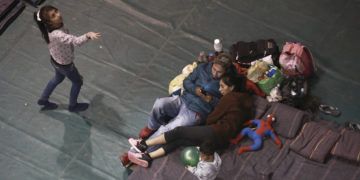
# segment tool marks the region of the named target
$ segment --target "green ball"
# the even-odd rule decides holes
[[[200,153],[198,149],[199,148],[193,147],[186,147],[186,148],[182,150],[181,155],[181,161],[182,161],[184,165],[193,167],[197,165],[199,161]]]

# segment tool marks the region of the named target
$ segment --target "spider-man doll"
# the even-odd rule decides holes
[[[248,127],[243,129],[240,133],[236,138],[230,140],[230,143],[235,144],[237,144],[244,136],[248,136],[250,138],[254,141],[254,144],[250,146],[240,147],[237,154],[241,154],[245,152],[257,150],[261,148],[263,141],[263,137],[268,136],[270,136],[278,146],[280,149],[282,146],[282,144],[280,140],[276,134],[275,134],[274,130],[271,125],[274,120],[275,122],[275,117],[271,114],[269,115],[268,115],[266,120],[261,120],[257,119],[251,120],[245,124],[249,125],[253,124],[256,125],[256,129],[254,130]]]

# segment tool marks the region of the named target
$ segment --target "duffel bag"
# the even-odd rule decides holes
[[[286,42],[284,46],[283,47],[282,52],[279,59],[280,65],[284,74],[285,75],[291,77],[295,76],[299,76],[310,77],[316,70],[315,61],[314,63],[313,57],[309,49],[305,46],[300,43]]]
[[[230,46],[229,52],[232,58],[238,63],[242,66],[247,68],[251,66],[251,62],[262,58],[266,56],[271,55],[274,65],[280,67],[278,61],[278,60],[280,53],[279,48],[275,41],[273,39],[269,39],[265,40],[261,39],[262,40],[253,41],[251,42],[239,41]]]

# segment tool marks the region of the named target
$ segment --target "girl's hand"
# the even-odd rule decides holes
[[[92,40],[97,39],[102,35],[100,33],[96,32],[89,32],[87,33],[86,34],[87,38],[91,39]]]

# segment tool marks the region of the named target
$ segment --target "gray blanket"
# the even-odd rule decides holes
[[[263,117],[270,113],[274,113],[277,120],[274,125],[275,130],[277,131],[284,146],[280,150],[271,139],[265,139],[261,150],[253,152],[249,152],[239,155],[236,153],[239,146],[244,146],[252,143],[248,138],[238,144],[230,146],[227,150],[221,153],[222,163],[221,169],[216,180],[236,180],[240,179],[245,180],[264,179],[285,180],[337,180],[341,179],[352,180],[360,180],[360,166],[357,157],[360,153],[360,133],[356,132],[352,132],[327,121],[310,121],[309,116],[304,112],[282,104],[276,103],[270,104],[257,98],[258,114],[263,114]],[[136,167],[134,171],[129,178],[131,180],[140,180],[154,179],[158,180],[179,179],[188,180],[197,178],[185,169],[180,160],[180,149],[168,155],[159,159],[154,160],[150,168]],[[347,152],[346,154],[340,152]]]

